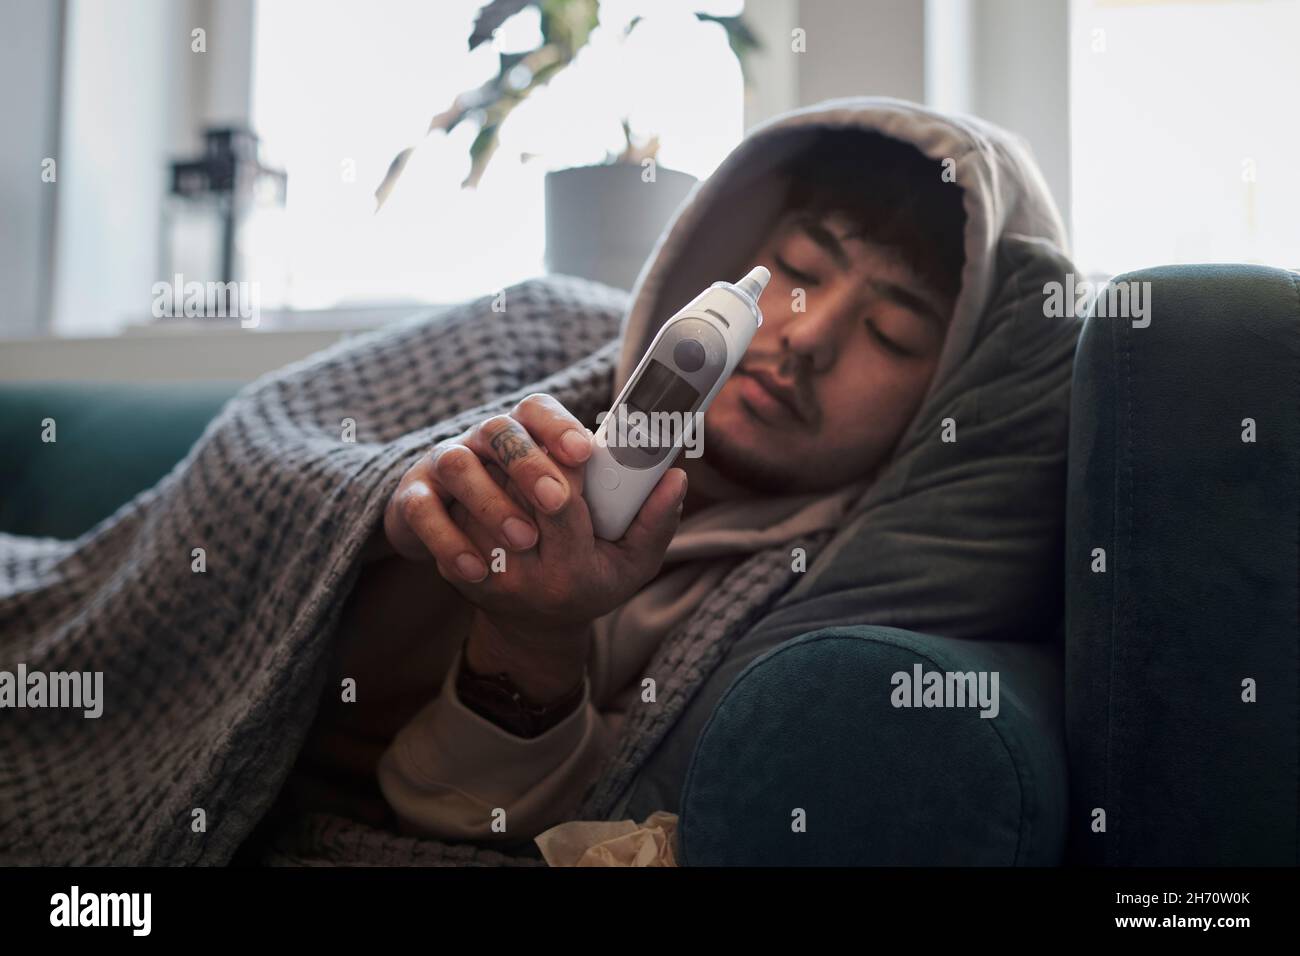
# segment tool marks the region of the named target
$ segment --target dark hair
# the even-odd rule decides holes
[[[952,300],[960,289],[966,218],[960,185],[943,180],[943,163],[930,159],[910,144],[865,129],[821,130],[811,147],[801,151],[783,170],[788,181],[785,210],[803,210],[817,216],[838,212],[853,221],[866,238],[893,250],[921,279]]]

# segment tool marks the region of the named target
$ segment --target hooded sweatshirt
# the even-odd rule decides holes
[[[379,786],[406,829],[449,840],[520,840],[569,818],[615,745],[628,712],[642,699],[644,673],[657,648],[744,558],[761,549],[840,526],[872,482],[867,477],[826,494],[758,495],[745,489],[686,516],[669,545],[661,573],[622,606],[596,621],[582,704],[539,738],[518,738],[466,708],[456,697],[454,683],[461,651],[445,662],[436,693],[395,736],[378,764]],[[624,322],[613,394],[618,394],[658,327],[699,292],[718,279],[734,280],[746,271],[755,245],[735,238],[762,235],[782,210],[784,187],[775,174],[789,160],[811,147],[820,130],[849,127],[874,131],[916,146],[925,156],[948,165],[962,193],[966,217],[962,282],[927,400],[944,385],[977,343],[995,279],[994,251],[1001,236],[1014,233],[1065,251],[1064,230],[1042,179],[1020,140],[978,120],[939,114],[915,105],[887,99],[856,98],[826,102],[786,114],[754,129],[709,179],[695,187],[666,229],[637,280]],[[466,618],[463,607],[447,609],[449,638],[462,645]],[[506,834],[493,830],[497,810],[506,811]]]

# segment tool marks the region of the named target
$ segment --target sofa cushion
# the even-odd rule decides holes
[[[141,491],[152,486],[180,460],[238,386],[230,383],[142,384],[41,382],[0,384],[0,446],[6,451],[0,459],[0,531],[25,535],[75,538]],[[46,418],[54,420],[54,442],[42,441]]]

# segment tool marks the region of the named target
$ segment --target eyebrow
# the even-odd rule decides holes
[[[932,303],[912,289],[892,283],[881,281],[870,281],[870,286],[878,295],[885,299],[910,310],[934,324],[941,330],[946,328],[947,320]]]
[[[847,270],[850,265],[850,260],[839,239],[817,220],[805,217],[799,220],[798,225],[815,243],[830,255],[840,269]]]
[[[910,310],[934,324],[941,330],[946,329],[947,321],[943,314],[925,297],[904,286],[882,281],[873,281],[869,284],[877,294],[885,299]],[[805,217],[799,220],[798,225],[815,243],[830,255],[841,270],[847,270],[852,264],[840,240],[818,220]],[[845,238],[866,238],[862,232],[855,232]]]

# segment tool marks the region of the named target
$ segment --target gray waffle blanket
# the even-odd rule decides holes
[[[103,714],[94,720],[71,708],[0,709],[0,863],[227,863],[265,819],[302,746],[323,688],[339,613],[358,571],[361,550],[403,472],[430,446],[535,390],[550,392],[590,425],[659,324],[709,281],[739,274],[715,261],[720,253],[760,233],[738,222],[747,204],[727,201],[733,186],[754,198],[753,175],[821,130],[851,126],[911,141],[930,158],[950,160],[968,214],[963,286],[932,389],[884,470],[833,537],[777,545],[744,559],[684,626],[667,636],[649,667],[658,685],[657,705],[635,710],[575,818],[616,817],[635,779],[656,752],[686,752],[693,733],[685,708],[707,709],[707,680],[737,641],[777,608],[788,633],[841,621],[901,626],[953,637],[1027,639],[1051,636],[1061,609],[1064,467],[1071,363],[1079,322],[1044,312],[1044,288],[1070,271],[1060,223],[1038,174],[1016,140],[990,126],[890,100],[852,99],[802,109],[757,129],[683,207],[661,240],[633,295],[571,278],[533,280],[486,297],[349,342],[249,385],[222,411],[187,457],[163,480],[74,543],[0,536],[0,671],[103,672]],[[268,863],[539,863],[528,846],[515,854],[396,835],[336,816],[315,814],[277,822],[260,858]],[[808,572],[791,569],[792,545],[807,549]],[[956,442],[939,440],[946,418],[956,423]]]
[[[359,568],[359,553],[402,474],[429,446],[538,389],[551,392],[588,421],[607,403],[626,293],[576,279],[527,281],[506,290],[504,301],[488,296],[351,341],[253,383],[227,405],[187,456],[161,481],[75,542],[0,535],[0,672],[37,674],[103,672],[102,715],[89,720],[80,709],[50,706],[0,710],[0,864],[219,864],[227,862],[273,802],[315,715],[338,615]],[[378,842],[367,862],[399,862],[440,856],[426,841],[397,840],[393,848]],[[454,860],[474,853],[448,850]]]

